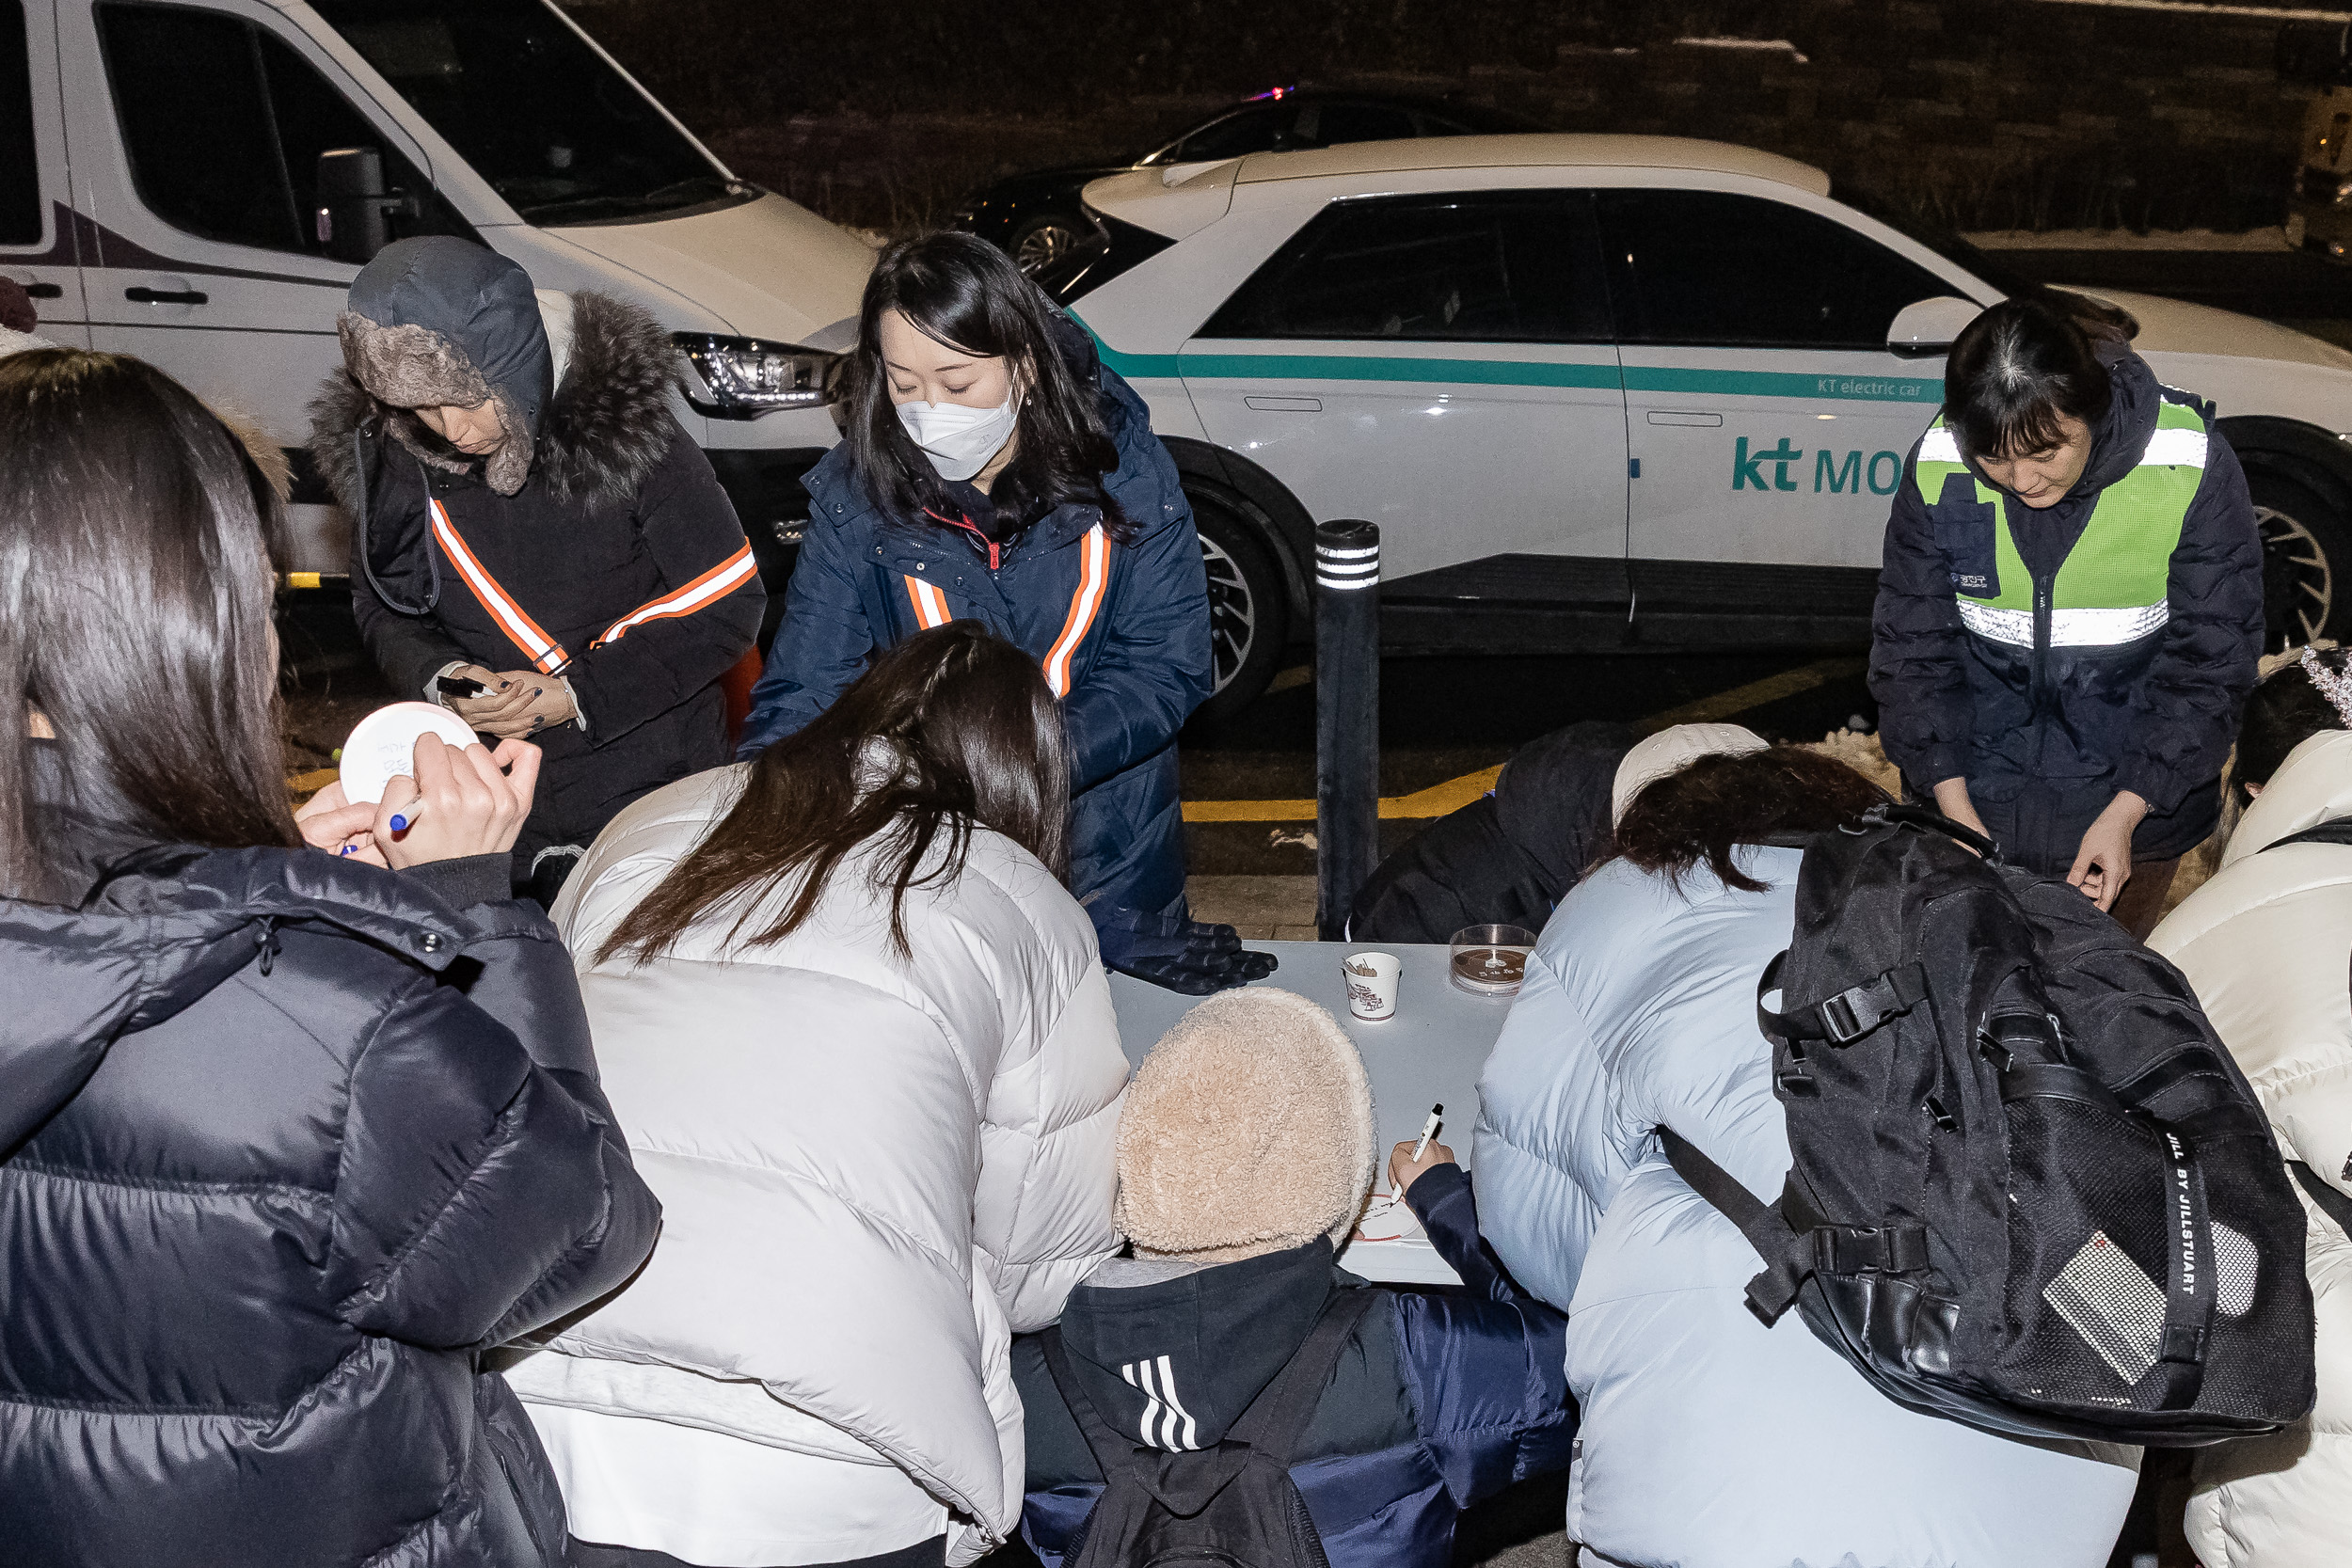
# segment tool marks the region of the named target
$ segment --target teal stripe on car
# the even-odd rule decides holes
[[[1339,356],[1262,355],[1187,352],[1181,358],[1180,372],[1184,378],[1273,380],[1363,381],[1562,388],[1617,388],[1620,378],[1615,365],[1515,360]]]
[[[1940,404],[1944,390],[1940,377],[1872,377],[1849,374],[1639,366],[1625,367],[1509,359],[1429,358],[1382,356],[1237,354],[1196,351],[1178,355],[1123,353],[1111,347],[1096,336],[1097,348],[1105,366],[1126,378],[1295,381],[1375,381],[1391,383],[1576,388],[1624,387],[1628,391]]]

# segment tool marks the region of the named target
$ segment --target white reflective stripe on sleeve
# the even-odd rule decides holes
[[[943,594],[937,587],[912,575],[902,575],[919,626],[928,630],[945,625],[953,618]]]
[[[2143,607],[2060,610],[2052,613],[2051,645],[2055,647],[2113,646],[2135,641],[2168,624],[2169,605],[2161,602]],[[2031,610],[1986,607],[1963,598],[1956,601],[1964,625],[1970,632],[1993,641],[2018,647],[2031,647],[2035,641]]]
[[[1954,436],[1948,428],[1935,427],[1929,430],[1923,438],[1917,459],[1923,462],[1961,463],[1962,459]]]
[[[1100,523],[1089,529],[1081,542],[1081,578],[1073,594],[1062,631],[1043,659],[1043,673],[1056,698],[1066,698],[1070,688],[1070,667],[1073,657],[1093,623],[1102,602],[1106,585],[1110,545]]]
[[[2140,465],[2185,466],[2201,468],[2205,466],[2209,438],[2204,431],[2181,428],[2158,428],[2153,434],[2140,461]]]
[[[650,601],[613,623],[597,641],[596,645],[617,641],[631,628],[656,620],[687,616],[729,594],[757,573],[756,563],[747,540],[733,555],[677,590]]]
[[[2161,602],[2144,607],[2061,610],[2052,613],[2052,646],[2111,646],[2134,641],[2164,626],[2169,621],[2169,603]]]

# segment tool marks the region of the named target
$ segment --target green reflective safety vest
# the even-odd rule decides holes
[[[2169,562],[2202,479],[2209,436],[2201,413],[2167,388],[2147,448],[2131,472],[2098,494],[2091,516],[2055,577],[2051,595],[2050,646],[2093,648],[2135,642],[2167,624]],[[2034,583],[2012,535],[2002,491],[1972,476],[1941,416],[1925,434],[1915,467],[1915,483],[1950,567],[1957,605],[1967,631],[1989,641],[2027,649],[2035,645]],[[1948,487],[1955,475],[1964,485]]]

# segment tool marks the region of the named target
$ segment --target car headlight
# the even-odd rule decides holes
[[[2345,180],[2338,182],[2335,191],[2335,202],[2341,205],[2352,200],[2352,180]]]
[[[780,409],[822,407],[832,401],[842,356],[800,346],[706,334],[677,333],[673,337],[690,372],[681,379],[688,401],[698,411],[716,418],[747,419]]]

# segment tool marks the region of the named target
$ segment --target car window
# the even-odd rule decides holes
[[[1952,292],[1944,280],[1832,218],[1773,200],[1729,193],[1627,188],[1597,192],[1620,341],[1640,343],[1752,347],[1883,349],[1892,319],[1904,306]]]
[[[656,105],[555,11],[537,0],[317,0],[312,8],[529,223],[547,225],[602,223],[755,199],[757,192],[728,178]]]
[[[316,157],[331,148],[365,145],[380,148],[388,188],[420,195],[423,218],[393,217],[393,234],[469,231],[431,191],[429,182],[288,44],[235,17],[184,8],[105,4],[97,9],[116,107],[135,186],[148,210],[173,227],[207,238],[280,251],[323,252],[311,221]]]
[[[177,228],[204,237],[281,250],[304,249],[302,230],[278,162],[252,29],[236,18],[192,9],[104,5],[97,9],[115,103],[136,189],[149,211]]]
[[[1529,191],[1402,197],[1337,202],[1327,208],[1260,268],[1200,331],[1208,338],[1526,341],[1599,341],[1607,338],[1607,298],[1587,192]]]
[[[1408,111],[1375,104],[1341,103],[1308,106],[1301,110],[1297,135],[1302,144],[1317,147],[1411,137],[1415,133],[1414,118]],[[1317,116],[1314,124],[1310,128],[1308,116]]]
[[[0,0],[0,245],[35,245],[42,235],[42,216],[30,94],[29,46],[23,0]]]
[[[1216,121],[1184,138],[1170,161],[1177,163],[1229,159],[1276,149],[1292,111],[1286,106],[1269,106],[1237,112]]]

